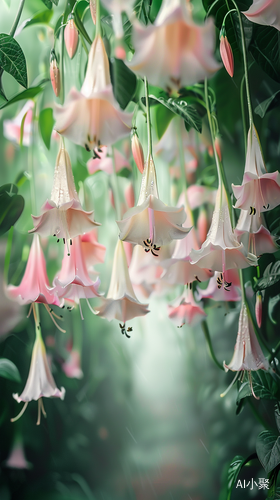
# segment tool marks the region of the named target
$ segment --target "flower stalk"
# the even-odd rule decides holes
[[[151,125],[150,110],[149,97],[148,82],[146,76],[144,79],[145,92],[146,102],[146,111],[147,125],[148,145],[148,158],[151,157],[152,159],[152,142]]]

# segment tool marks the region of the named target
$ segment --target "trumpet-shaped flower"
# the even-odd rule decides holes
[[[253,0],[253,2],[249,9],[243,13],[249,20],[255,23],[262,25],[266,25],[275,27],[276,29],[280,31],[280,5],[279,0]]]
[[[67,377],[81,379],[83,376],[83,372],[81,368],[81,359],[80,353],[78,350],[72,349],[70,353],[68,358],[64,364],[63,362],[62,368]]]
[[[146,76],[149,82],[154,85],[169,89],[178,89],[184,86],[193,84],[205,78],[213,75],[220,67],[214,57],[215,43],[215,29],[213,20],[208,18],[204,25],[200,26],[193,21],[190,10],[190,4],[182,0],[164,0],[154,24],[144,28],[139,22],[134,21],[133,40],[135,53],[129,67],[141,76]]]
[[[206,289],[197,289],[199,299],[211,299],[215,301],[223,301],[227,302],[229,301],[240,302],[241,294],[239,274],[237,269],[232,269],[228,270],[226,274],[227,282],[224,281],[223,273],[215,272],[213,277],[209,279],[209,283]]]
[[[32,353],[31,363],[28,378],[24,390],[20,395],[14,393],[13,396],[17,402],[26,402],[18,416],[11,420],[13,421],[17,420],[24,412],[29,402],[33,400],[38,401],[38,416],[37,425],[40,425],[41,410],[46,417],[46,415],[41,397],[56,397],[64,400],[65,389],[61,387],[61,391],[57,388],[49,367],[47,359],[45,347],[40,333],[37,333]]]
[[[278,250],[279,248],[275,241],[277,237],[271,234],[269,230],[267,229],[263,214],[253,214],[246,210],[241,210],[238,222],[235,229],[235,233],[238,240],[244,244],[245,248],[248,248],[248,251],[253,253],[258,256],[259,256],[265,253],[272,253]]]
[[[226,273],[227,270],[236,268],[240,269],[245,268],[251,265],[257,265],[257,257],[253,254],[247,253],[242,243],[239,243],[234,234],[231,223],[226,193],[222,183],[218,189],[215,207],[210,228],[205,241],[202,245],[200,250],[192,250],[190,253],[192,263],[196,264],[203,268],[210,269],[214,271],[218,271],[223,273],[224,285],[229,282]]]
[[[98,274],[96,270],[93,267],[94,265],[104,263],[105,255],[106,251],[106,247],[98,242],[95,229],[87,233],[80,237],[81,244],[83,257],[85,264],[89,272],[94,274]]]
[[[176,303],[172,306],[168,306],[169,318],[175,323],[178,328],[186,324],[193,326],[201,322],[207,315],[199,305],[195,301],[193,295],[192,289],[186,287],[182,295],[177,299]]]
[[[225,370],[240,371],[245,370],[252,371],[261,369],[268,370],[269,366],[268,360],[265,357],[261,349],[255,333],[252,321],[248,312],[247,306],[243,301],[242,305],[239,320],[238,332],[237,339],[232,360],[228,365],[224,363]]]
[[[242,185],[238,186],[232,185],[233,192],[237,200],[234,208],[240,208],[244,210],[250,210],[251,214],[258,213],[273,209],[280,204],[280,175],[278,171],[267,173],[263,158],[260,144],[257,132],[253,124],[251,126],[248,133],[248,140],[245,170]]]
[[[39,236],[35,233],[30,250],[25,273],[19,286],[9,285],[6,289],[6,294],[10,299],[15,300],[22,305],[30,304],[34,302],[60,306],[60,302],[57,296],[54,292],[54,289],[50,287],[46,269],[46,263],[40,243]]]
[[[149,304],[141,304],[138,300],[134,292],[129,275],[127,263],[123,244],[122,240],[118,240],[114,256],[111,280],[106,299],[102,299],[102,303],[98,311],[98,315],[106,318],[110,321],[116,319],[124,323],[134,317],[146,315],[149,311],[147,308]]]
[[[85,233],[93,229],[93,227],[100,225],[93,220],[92,212],[87,212],[82,209],[76,190],[69,156],[66,150],[61,146],[57,157],[55,169],[53,186],[50,199],[46,201],[42,208],[42,215],[38,216],[32,216],[34,225],[34,228],[28,232],[33,233],[38,233],[43,236],[47,236],[52,235],[58,239],[62,238],[64,242],[70,240],[78,235]]]
[[[122,138],[130,133],[130,126],[132,115],[121,111],[117,102],[114,98],[109,69],[109,62],[103,42],[98,34],[92,44],[89,55],[87,69],[85,79],[80,92],[72,88],[63,106],[56,105],[54,112],[54,116],[56,120],[55,130],[62,135],[70,139],[71,141],[84,147],[89,151],[102,145],[110,145]]]
[[[140,193],[137,206],[130,209],[125,213],[121,221],[117,221],[120,231],[120,239],[132,243],[142,245],[148,253],[150,250],[153,255],[157,256],[161,246],[170,242],[174,239],[179,239],[184,238],[189,231],[189,229],[181,226],[187,217],[183,205],[179,208],[166,206],[158,197],[158,192],[155,166],[152,157],[149,156],[143,172]]]

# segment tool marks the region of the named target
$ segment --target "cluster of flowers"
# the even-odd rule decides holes
[[[107,154],[107,148],[130,133],[132,115],[121,110],[114,96],[110,75],[108,58],[99,30],[96,35],[89,52],[86,74],[81,90],[71,89],[64,105],[55,105],[55,129],[62,137],[55,167],[53,187],[50,197],[43,206],[41,215],[33,217],[34,228],[30,231],[34,236],[24,276],[20,285],[7,287],[7,295],[21,304],[31,304],[38,333],[41,329],[34,304],[43,303],[57,326],[56,315],[49,306],[71,307],[84,298],[94,313],[109,320],[116,319],[125,325],[128,320],[149,313],[148,304],[143,304],[136,298],[133,283],[148,297],[160,279],[168,285],[181,284],[186,286],[183,294],[174,305],[169,306],[169,316],[179,327],[186,323],[193,325],[207,316],[196,300],[208,298],[215,300],[241,301],[238,270],[251,266],[257,266],[259,255],[277,250],[275,238],[266,227],[263,212],[270,210],[280,204],[280,176],[279,172],[267,173],[256,129],[252,122],[248,134],[247,155],[243,180],[240,186],[232,186],[236,201],[235,208],[242,209],[235,231],[231,221],[229,199],[223,178],[221,160],[217,154],[218,145],[213,146],[212,153],[216,158],[219,182],[213,215],[208,233],[206,212],[202,208],[198,221],[198,233],[194,227],[192,209],[213,200],[213,192],[202,186],[192,186],[183,193],[183,203],[176,207],[168,206],[159,199],[155,165],[150,148],[145,163],[141,145],[136,134],[132,135],[132,153],[143,178],[136,206],[130,192],[129,208],[118,222],[119,236],[115,251],[110,284],[106,299],[98,293],[99,281],[93,266],[104,261],[105,248],[97,242],[95,230],[99,224],[93,220],[93,213],[83,210],[76,190],[69,156],[64,145],[64,137],[94,153],[95,158],[88,163],[89,173],[102,168],[109,173],[118,169],[120,151],[115,151],[112,159]],[[210,76],[221,67],[214,58],[215,32],[212,19],[208,19],[203,26],[197,25],[192,18],[190,3],[182,0],[164,0],[154,25],[144,27],[137,21],[133,21],[133,39],[135,53],[129,67],[151,83],[172,92]],[[24,391],[15,399],[25,402],[21,415],[30,400],[39,400],[39,424],[40,411],[44,412],[41,396],[63,398],[64,390],[58,390],[49,369],[42,337],[37,333],[33,351],[30,372]],[[236,348],[232,361],[224,368],[239,372],[270,368],[256,337],[246,301],[243,295]],[[46,270],[46,263],[38,236],[51,237],[64,241],[65,252],[61,268],[50,287]],[[110,2],[106,0],[105,6],[113,12],[117,55],[123,56],[121,14],[124,9],[129,15],[132,10],[132,2]],[[72,17],[65,31],[65,42],[70,58],[74,56],[79,38]],[[164,149],[165,159],[169,154],[170,139],[174,150],[174,119],[158,145],[158,153]],[[188,139],[184,149],[188,175],[194,173],[197,162],[192,150]],[[257,0],[246,14],[250,18],[265,12],[264,2]],[[55,94],[60,92],[59,74],[52,60],[51,73]],[[123,241],[134,245],[129,270]],[[192,284],[210,279],[208,286],[193,293]],[[88,300],[98,298],[100,304],[93,310]],[[92,18],[99,15],[92,4]],[[172,252],[169,244],[177,240]],[[123,156],[119,163],[128,164]]]

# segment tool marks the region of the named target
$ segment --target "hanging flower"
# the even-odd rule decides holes
[[[84,249],[80,235],[72,240],[72,247],[70,257],[68,254],[66,246],[63,260],[61,270],[59,271],[54,279],[54,284],[57,295],[62,299],[63,298],[80,304],[80,299],[86,299],[88,305],[94,313],[87,299],[99,297],[98,289],[100,282],[98,278],[94,283],[91,279],[88,272],[87,265],[90,257],[87,251],[89,249],[85,248],[86,253],[85,257],[83,251]],[[82,310],[80,306],[81,315],[83,320]]]
[[[174,305],[168,307],[169,318],[175,323],[178,328],[186,324],[194,326],[201,322],[207,315],[199,305],[194,301],[193,293],[191,288],[185,287],[183,294],[177,299]]]
[[[183,205],[179,208],[166,206],[159,198],[157,184],[155,166],[152,157],[149,156],[144,169],[139,197],[137,206],[130,209],[125,213],[121,221],[117,221],[120,231],[120,239],[132,243],[142,245],[147,253],[151,250],[153,256],[157,256],[161,246],[170,242],[174,239],[183,239],[190,230],[181,226],[187,217]]]
[[[53,288],[50,287],[46,269],[46,263],[40,243],[39,236],[35,233],[30,250],[25,273],[19,286],[8,285],[6,289],[6,294],[10,299],[15,300],[22,305],[30,304],[35,302],[60,306],[60,301],[55,293]]]
[[[215,272],[213,277],[209,281],[208,285],[206,289],[196,288],[198,299],[211,299],[215,301],[221,301],[228,302],[230,301],[239,302],[241,298],[241,294],[239,274],[237,269],[232,269],[227,271],[226,275],[227,283],[224,279],[223,274],[219,272]]]
[[[213,74],[221,67],[214,58],[215,42],[215,29],[213,20],[208,18],[203,26],[197,25],[192,18],[189,3],[182,0],[164,0],[154,24],[147,27],[142,26],[137,20],[133,24],[133,42],[135,49],[135,53],[129,67],[138,74],[146,77],[151,84],[168,89],[179,89],[187,85],[191,85]]]
[[[128,320],[135,318],[134,317],[146,315],[149,311],[147,308],[149,304],[141,304],[138,300],[134,292],[129,275],[127,263],[123,244],[122,240],[118,240],[115,251],[110,284],[106,299],[102,299],[102,303],[98,310],[98,315],[109,320],[116,319],[125,324]]]
[[[242,185],[238,186],[232,185],[233,192],[237,200],[234,208],[240,208],[244,210],[250,210],[250,215],[273,209],[280,204],[280,173],[276,171],[272,173],[267,173],[262,154],[258,135],[254,125],[251,125],[248,134],[248,140],[245,170],[243,178]]]
[[[38,233],[43,236],[53,235],[56,239],[63,239],[64,243],[67,241],[68,254],[70,255],[68,241],[77,236],[87,232],[100,224],[94,221],[92,216],[93,212],[87,212],[82,209],[76,190],[69,156],[62,143],[57,157],[54,175],[54,180],[50,200],[46,201],[42,208],[42,215],[38,216],[32,216],[34,225],[34,228],[28,232],[33,233]]]
[[[110,157],[108,154],[108,149],[105,145],[101,148],[99,148],[95,158],[90,159],[87,163],[88,170],[89,174],[93,174],[98,171],[102,171],[108,174],[108,175],[112,175],[114,170],[113,165],[113,161],[112,154]],[[116,172],[118,172],[125,167],[131,170],[131,166],[123,154],[115,148],[113,150],[115,166]]]
[[[26,460],[23,443],[21,435],[17,433],[15,437],[13,445],[8,458],[5,462],[5,466],[12,469],[24,469],[28,470],[33,466]]]
[[[31,363],[28,378],[24,389],[20,396],[17,394],[13,394],[13,396],[19,403],[23,401],[25,403],[19,415],[11,420],[12,421],[18,420],[24,412],[29,402],[33,400],[38,401],[38,414],[37,425],[40,425],[41,411],[45,417],[46,415],[43,404],[42,397],[56,397],[64,400],[65,390],[64,388],[59,389],[57,388],[49,367],[47,359],[45,347],[40,333],[37,333],[32,353]],[[39,325],[35,325],[39,328]]]
[[[94,229],[88,233],[86,233],[80,237],[83,258],[87,269],[91,274],[98,274],[94,267],[97,263],[98,264],[104,263],[106,250],[106,247],[98,242],[95,229]]]
[[[280,7],[279,0],[253,0],[253,2],[249,9],[243,13],[249,20],[255,23],[262,25],[266,25],[275,27],[276,29],[280,31]]]
[[[279,249],[278,245],[276,243],[277,236],[272,235],[268,229],[267,229],[264,217],[262,213],[258,214],[252,214],[251,211],[241,209],[239,218],[234,232],[238,240],[243,243],[244,247],[248,249],[248,251],[258,256],[259,256],[265,253],[273,253]]]
[[[226,192],[222,183],[218,189],[215,208],[210,228],[207,237],[200,250],[193,250],[190,252],[191,262],[203,268],[221,272],[223,275],[223,286],[227,286],[230,282],[226,275],[226,271],[230,269],[242,269],[252,265],[257,266],[257,257],[253,254],[247,253],[242,243],[239,243],[234,234],[231,223]]]
[[[5,137],[9,140],[18,144],[20,143],[21,131],[22,120],[24,119],[23,135],[22,140],[22,144],[25,146],[30,146],[31,142],[32,124],[32,119],[34,103],[32,100],[28,100],[19,113],[14,119],[7,119],[3,121],[3,133]]]
[[[54,116],[56,120],[55,130],[75,143],[84,147],[89,151],[104,145],[109,146],[130,133],[130,126],[132,115],[121,111],[117,102],[114,97],[110,76],[108,59],[104,45],[101,37],[97,35],[91,47],[88,59],[87,69],[85,79],[80,92],[72,88],[63,106],[55,105]]]

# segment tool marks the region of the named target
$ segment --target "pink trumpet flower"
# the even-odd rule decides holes
[[[181,327],[185,324],[192,326],[199,324],[207,315],[199,305],[195,302],[191,288],[186,287],[183,293],[176,302],[174,306],[168,306],[169,318],[174,322],[177,327]]]
[[[21,437],[17,436],[13,445],[10,453],[8,458],[5,462],[5,466],[9,468],[16,469],[29,469],[33,466],[26,460],[24,449]]]
[[[85,79],[80,92],[72,88],[63,106],[55,105],[54,116],[56,120],[55,130],[69,139],[76,144],[83,146],[89,151],[104,145],[109,146],[130,133],[130,127],[132,114],[126,113],[121,110],[114,96],[110,77],[108,57],[101,37],[97,35],[91,47],[88,59],[87,69]]]
[[[279,248],[275,241],[277,236],[272,235],[266,226],[263,214],[253,214],[246,210],[241,210],[239,218],[234,232],[238,240],[243,243],[245,248],[247,248],[249,252],[253,253],[258,256],[259,256],[265,253],[273,253],[279,249]]]
[[[129,275],[123,242],[118,240],[115,251],[110,284],[109,289],[107,294],[107,298],[103,298],[97,314],[100,316],[105,318],[109,321],[116,319],[124,323],[129,320],[135,317],[145,315],[149,312],[148,308],[148,304],[141,304],[138,300],[134,292]]]
[[[260,144],[257,132],[253,124],[251,124],[248,134],[248,140],[245,170],[243,178],[242,185],[238,186],[232,185],[233,192],[237,200],[234,208],[240,208],[244,210],[250,210],[250,215],[273,209],[280,204],[280,175],[278,171],[271,173],[267,173],[263,158]]]
[[[63,362],[62,368],[67,377],[71,378],[75,378],[79,379],[83,378],[83,372],[81,368],[81,359],[79,351],[72,349],[70,353],[68,358],[64,364]]]
[[[66,246],[61,269],[54,279],[54,284],[57,295],[60,297],[80,304],[80,299],[86,299],[88,305],[92,312],[94,312],[89,303],[88,299],[99,297],[98,289],[100,282],[98,278],[94,283],[90,278],[86,264],[89,260],[90,256],[88,252],[88,248],[85,247],[86,255],[83,254],[84,247],[80,235],[72,240],[72,247],[70,256],[68,255]],[[82,320],[83,318],[81,308],[80,308]]]
[[[89,231],[100,224],[93,220],[93,212],[87,212],[82,209],[75,186],[69,155],[62,145],[61,145],[56,162],[53,186],[50,199],[46,201],[42,208],[42,215],[38,216],[32,216],[34,225],[34,228],[28,232],[33,233],[38,233],[43,236],[53,235],[58,241],[62,238],[67,244],[68,254],[70,255],[68,243],[70,239],[70,245],[73,238]]]
[[[231,77],[233,77],[234,73],[234,62],[233,55],[230,43],[228,41],[227,37],[222,35],[220,41],[220,52],[222,60],[226,70]]]
[[[190,252],[191,262],[203,268],[223,273],[224,287],[230,282],[226,275],[226,271],[230,269],[242,269],[252,265],[257,266],[257,257],[253,254],[247,253],[242,243],[239,243],[232,229],[226,192],[223,184],[220,184],[217,193],[216,203],[210,228],[205,241],[202,245],[200,250],[193,250]]]
[[[232,269],[227,271],[226,276],[228,287],[224,281],[223,274],[219,272],[215,272],[213,277],[209,279],[209,283],[206,289],[197,288],[198,296],[199,299],[211,299],[215,301],[223,301],[227,302],[230,301],[239,302],[241,298],[241,294],[239,274],[237,269]]]
[[[137,20],[133,24],[133,42],[135,49],[135,53],[129,67],[138,74],[146,77],[151,84],[168,89],[179,89],[184,86],[193,84],[212,75],[221,67],[214,58],[215,40],[215,29],[213,20],[209,18],[203,26],[197,25],[192,19],[190,3],[183,0],[164,0],[154,24],[144,28]]]
[[[97,274],[97,273],[93,267],[94,265],[104,263],[106,250],[106,247],[98,242],[95,229],[87,233],[80,237],[81,244],[83,257],[85,264],[87,268],[90,273]]]
[[[7,119],[3,121],[3,133],[6,138],[11,141],[15,142],[19,144],[21,135],[21,126],[23,118],[25,117],[24,123],[22,143],[25,146],[29,146],[31,143],[32,123],[32,119],[34,103],[32,100],[28,100],[19,113],[13,120]]]
[[[181,226],[186,218],[186,214],[182,205],[180,208],[167,206],[159,199],[155,167],[152,157],[149,156],[144,169],[139,197],[137,206],[130,209],[125,213],[121,221],[117,221],[120,231],[120,239],[132,243],[142,245],[147,253],[151,250],[153,256],[157,256],[161,246],[170,242],[174,239],[179,239],[184,238],[189,231],[189,229]]]
[[[266,25],[275,27],[276,29],[280,31],[280,5],[279,0],[253,0],[253,2],[249,9],[243,13],[249,20],[255,23],[262,25]]]
[[[13,396],[19,403],[23,401],[25,403],[21,411],[18,416],[10,420],[13,422],[19,419],[26,409],[29,402],[33,400],[38,401],[38,414],[37,425],[40,425],[41,411],[46,418],[46,413],[43,404],[42,397],[56,397],[64,400],[65,390],[64,388],[59,389],[57,388],[49,367],[44,343],[42,339],[39,326],[36,320],[36,325],[39,329],[36,334],[36,338],[33,349],[31,363],[28,378],[24,389],[20,396],[17,394],[13,394]]]
[[[68,54],[71,60],[73,58],[76,52],[78,44],[79,38],[79,34],[72,14],[70,14],[69,18],[68,16],[68,21],[64,31],[64,36],[65,44]]]
[[[50,287],[46,269],[46,263],[40,243],[39,236],[35,233],[30,250],[25,273],[19,286],[9,285],[6,289],[6,294],[10,299],[15,300],[22,305],[30,304],[35,302],[60,306],[60,301],[55,293],[53,288]]]
[[[108,148],[105,146],[101,146],[103,147],[99,148],[95,158],[90,159],[87,163],[88,170],[89,174],[93,174],[98,171],[102,171],[108,174],[108,175],[112,175],[114,170],[113,165],[113,157],[108,155]],[[116,172],[118,172],[125,167],[131,170],[131,166],[123,154],[118,150],[114,147],[114,159]]]

